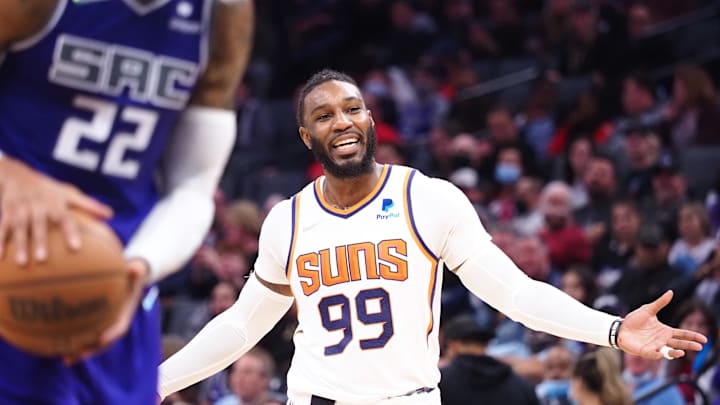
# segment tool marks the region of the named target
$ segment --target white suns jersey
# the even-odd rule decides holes
[[[295,351],[288,377],[289,394],[313,394],[338,401],[362,403],[402,395],[423,387],[436,387],[440,377],[437,365],[439,354],[438,333],[443,257],[451,269],[463,262],[469,252],[447,251],[453,219],[467,215],[476,215],[461,192],[443,180],[431,179],[409,167],[385,165],[378,185],[366,198],[347,210],[339,210],[326,202],[322,193],[323,177],[311,183],[291,199],[278,204],[268,216],[261,235],[259,257],[254,269],[260,277],[274,283],[290,284],[296,300],[299,325],[294,336]],[[453,213],[440,212],[458,205],[462,208]],[[447,198],[455,203],[438,204]]]

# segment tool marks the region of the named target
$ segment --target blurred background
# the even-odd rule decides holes
[[[568,393],[574,382],[575,404],[585,404],[585,393],[605,404],[720,404],[720,380],[717,331],[720,306],[720,108],[717,91],[720,74],[720,0],[265,0],[256,2],[256,33],[252,59],[236,97],[239,137],[216,197],[216,219],[203,245],[184,269],[161,283],[166,356],[178,349],[210,319],[233,303],[257,255],[257,238],[265,215],[274,204],[290,196],[322,172],[299,139],[295,117],[296,94],[302,82],[315,71],[327,67],[345,71],[357,80],[377,125],[379,163],[409,164],[430,175],[447,179],[465,192],[497,244],[531,277],[551,283],[590,306],[621,315],[673,288],[676,299],[659,314],[664,322],[705,333],[711,339],[703,351],[672,362],[628,358],[527,330],[471,296],[447,269],[442,292],[441,332],[453,321],[462,323],[446,336],[441,334],[443,376],[467,362],[470,383],[450,389],[473,391],[478,404],[571,404]],[[226,371],[167,399],[166,404],[257,405],[284,404],[284,377],[290,362],[296,320],[292,310],[260,344]],[[533,399],[490,399],[507,386],[510,393],[528,389]],[[474,345],[482,356],[467,357],[459,347]],[[627,390],[633,402],[602,395]]]

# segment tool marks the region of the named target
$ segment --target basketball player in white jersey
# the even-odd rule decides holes
[[[529,279],[490,239],[475,211],[462,192],[444,180],[430,178],[409,167],[376,165],[373,156],[375,145],[374,123],[355,81],[340,72],[325,70],[311,77],[301,93],[298,108],[299,135],[324,168],[325,175],[274,208],[267,217],[260,236],[259,255],[253,273],[234,306],[210,322],[185,348],[161,365],[159,395],[163,397],[222,370],[255,345],[296,301],[299,325],[294,336],[295,354],[288,375],[288,396],[292,405],[439,404],[438,338],[439,298],[443,263],[454,271],[471,292],[525,326],[570,339],[613,347],[648,358],[681,357],[688,350],[699,350],[707,338],[694,332],[670,328],[657,320],[655,314],[671,300],[671,292],[629,314],[624,320],[586,307],[549,285]]]

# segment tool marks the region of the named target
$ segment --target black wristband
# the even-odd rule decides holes
[[[620,328],[622,324],[623,320],[622,318],[618,318],[613,321],[610,327],[609,334],[609,346],[615,349],[620,350],[618,343],[618,337]]]

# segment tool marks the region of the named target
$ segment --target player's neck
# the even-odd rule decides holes
[[[346,209],[354,205],[370,194],[380,180],[383,166],[373,162],[373,170],[367,173],[351,178],[338,178],[326,172],[323,190],[324,197],[327,202],[341,209]]]

